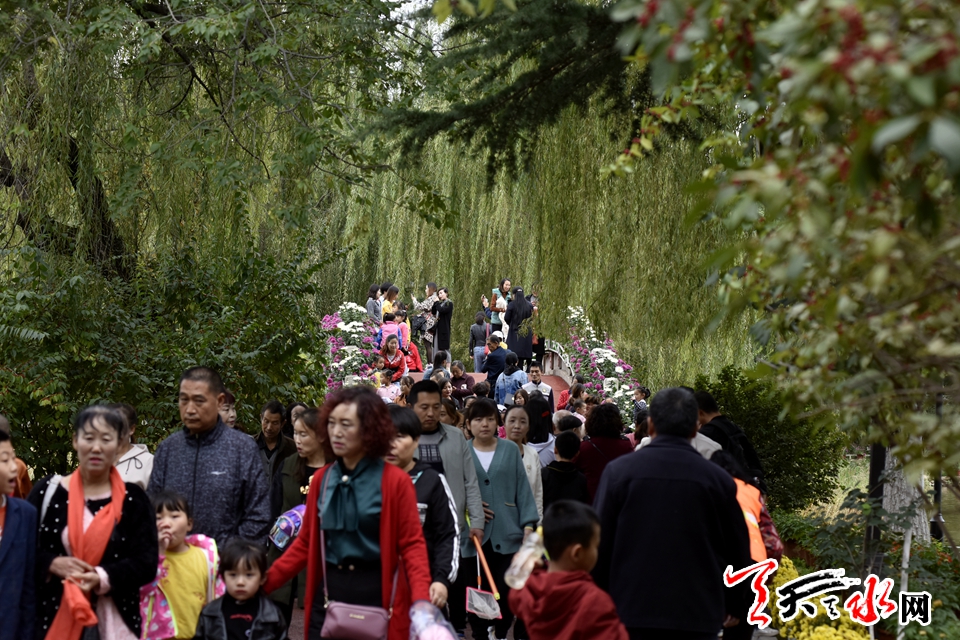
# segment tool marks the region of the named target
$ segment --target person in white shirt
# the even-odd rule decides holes
[[[542,366],[540,362],[535,361],[529,365],[528,375],[529,381],[521,387],[524,390],[529,394],[535,391],[539,391],[549,402],[551,413],[555,408],[555,401],[552,387],[542,381]]]
[[[125,482],[136,484],[146,490],[152,471],[154,458],[145,445],[134,443],[135,433],[138,422],[136,409],[131,405],[124,403],[114,403],[108,407],[123,418],[126,428],[120,439],[117,460],[115,466]]]

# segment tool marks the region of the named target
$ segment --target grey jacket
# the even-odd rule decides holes
[[[484,515],[480,490],[470,445],[465,439],[461,431],[455,427],[447,424],[440,424],[441,438],[439,445],[439,452],[444,468],[444,475],[448,483],[456,507],[461,540],[461,545],[469,539],[469,528],[465,517],[468,513],[473,528],[484,529]]]
[[[198,436],[190,435],[186,428],[171,435],[157,447],[147,493],[154,495],[165,489],[179,492],[188,500],[193,513],[193,533],[201,533],[214,538],[221,550],[230,538],[238,536],[266,545],[270,521],[269,489],[257,445],[250,436],[228,427],[220,420],[213,429]]]

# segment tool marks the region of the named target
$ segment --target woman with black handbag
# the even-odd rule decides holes
[[[321,410],[320,423],[328,426],[326,446],[333,462],[314,474],[306,502],[307,509],[299,536],[269,570],[265,589],[268,593],[285,583],[305,567],[307,571],[305,624],[307,640],[333,639],[356,640],[408,640],[410,622],[408,612],[413,601],[428,600],[431,580],[426,546],[420,523],[415,491],[408,475],[392,465],[386,465],[383,458],[390,450],[396,432],[386,406],[377,394],[369,387],[349,387],[328,395]]]

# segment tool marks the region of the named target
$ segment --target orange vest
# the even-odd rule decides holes
[[[759,489],[739,479],[734,478],[737,488],[737,500],[740,505],[747,525],[750,542],[750,556],[756,562],[761,562],[767,559],[767,555],[759,525],[762,508],[761,495]]]

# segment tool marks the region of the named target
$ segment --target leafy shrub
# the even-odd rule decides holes
[[[256,426],[260,404],[269,399],[317,401],[325,388],[318,367],[326,357],[320,326],[311,304],[313,266],[297,260],[284,261],[261,255],[251,247],[239,247],[228,263],[199,263],[189,251],[139,266],[133,281],[106,280],[86,267],[63,263],[27,247],[6,254],[0,277],[5,285],[0,292],[0,408],[13,426],[17,451],[38,477],[50,472],[65,472],[70,468],[71,438],[70,420],[79,408],[95,402],[128,402],[137,407],[141,418],[137,440],[153,445],[180,425],[176,396],[178,376],[186,368],[199,363],[216,368],[237,398],[238,425]]]
[[[862,490],[853,490],[847,495],[837,516],[828,518],[814,512],[807,515],[776,513],[774,518],[782,537],[795,540],[815,556],[816,566],[808,569],[844,568],[849,576],[863,577],[870,572],[895,579],[894,595],[901,590],[929,592],[933,598],[933,614],[931,624],[925,628],[913,622],[905,627],[905,639],[960,638],[960,625],[956,613],[960,608],[960,562],[953,556],[948,547],[939,542],[912,542],[908,573],[908,585],[901,584],[902,538],[896,531],[908,523],[912,515],[909,511],[891,513],[884,510],[880,500],[870,498]],[[805,619],[803,614],[781,627],[781,636],[807,640],[845,637],[831,634],[819,630],[825,614],[818,604],[819,614],[816,619]],[[793,565],[786,558],[773,582],[778,587],[798,574]],[[865,546],[865,529],[870,526],[878,526],[882,534],[880,540]],[[892,616],[881,623],[886,630],[896,633],[897,616]],[[880,569],[870,567],[874,558],[881,558]],[[844,613],[840,619],[850,621]],[[799,576],[808,572],[800,569]]]
[[[843,460],[845,438],[838,429],[789,416],[781,416],[782,408],[776,397],[776,389],[768,381],[748,379],[737,367],[728,366],[722,369],[715,380],[700,375],[696,381],[696,389],[709,391],[718,402],[721,412],[740,425],[756,449],[764,468],[770,507],[785,511],[793,511],[831,497],[837,485],[836,479]]]

